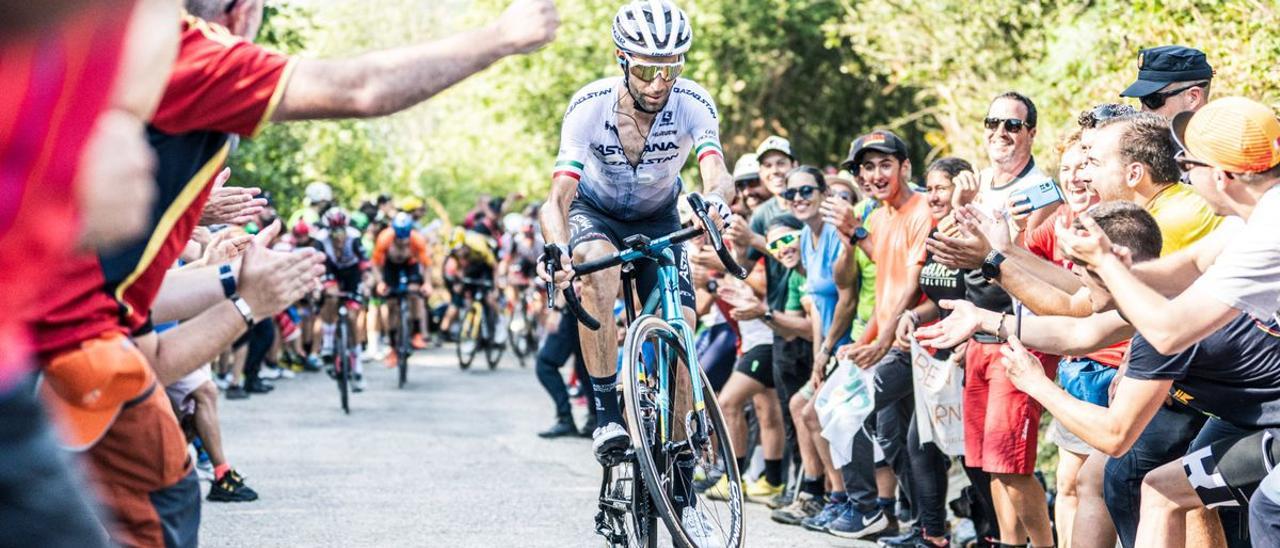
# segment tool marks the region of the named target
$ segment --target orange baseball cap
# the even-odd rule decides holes
[[[118,332],[83,342],[80,348],[60,354],[46,364],[39,387],[40,396],[59,431],[62,444],[65,448],[75,451],[87,450],[100,440],[125,406],[131,402],[150,394],[156,384],[156,379],[147,360],[129,338]]]
[[[1211,102],[1197,111],[1180,113],[1173,118],[1172,127],[1175,139],[1192,157],[1222,170],[1233,173],[1253,173],[1265,171],[1280,163],[1280,123],[1270,107],[1244,97],[1226,97]]]

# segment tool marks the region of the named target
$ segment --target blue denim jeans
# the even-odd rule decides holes
[[[1105,467],[1103,492],[1107,508],[1123,546],[1127,548],[1133,548],[1139,518],[1141,485],[1146,474],[1157,467],[1181,457],[1185,454],[1207,419],[1204,415],[1182,404],[1174,402],[1172,406],[1162,406],[1126,454],[1118,458],[1108,458]]]

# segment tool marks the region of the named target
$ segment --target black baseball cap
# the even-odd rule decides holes
[[[848,157],[841,165],[845,169],[855,175],[859,173],[862,157],[869,151],[877,151],[892,155],[901,160],[907,159],[909,154],[907,144],[893,132],[886,130],[877,130],[859,137],[852,142]]]
[[[1202,51],[1184,46],[1172,45],[1140,50],[1139,56],[1139,70],[1137,80],[1122,92],[1119,96],[1128,97],[1142,97],[1157,92],[1171,83],[1213,79],[1214,72]]]

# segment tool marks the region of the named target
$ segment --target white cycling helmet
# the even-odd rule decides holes
[[[333,202],[332,189],[326,183],[320,182],[312,182],[305,189],[305,195],[308,201],[313,204],[319,202]]]
[[[691,24],[685,13],[668,0],[636,0],[621,7],[615,17],[612,28],[613,39],[617,48],[630,54],[657,57],[683,55],[690,49],[692,36]]]

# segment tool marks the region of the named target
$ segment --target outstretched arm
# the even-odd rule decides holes
[[[344,59],[298,61],[279,105],[271,118],[275,121],[382,116],[399,111],[421,102],[508,55],[532,51],[552,40],[559,24],[559,17],[553,0],[515,0],[499,18],[491,24],[430,42],[370,53]]]

